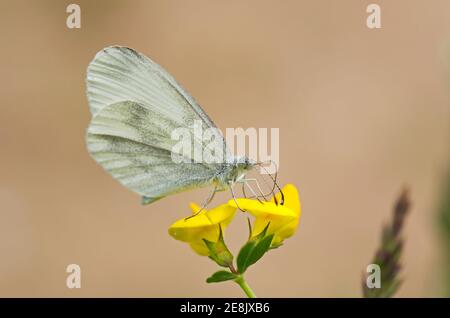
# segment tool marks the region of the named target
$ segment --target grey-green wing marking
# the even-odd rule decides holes
[[[136,102],[124,101],[103,107],[93,118],[87,132],[87,143],[89,152],[96,161],[116,179],[126,187],[142,195],[144,203],[150,203],[162,197],[192,188],[210,185],[220,168],[220,164],[208,164],[188,162],[176,163],[172,161],[171,152],[175,141],[170,138],[170,131],[175,127],[172,121],[163,119],[151,110]]]

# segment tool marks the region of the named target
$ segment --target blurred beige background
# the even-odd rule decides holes
[[[361,275],[379,242],[381,225],[389,218],[392,204],[404,184],[410,185],[414,205],[405,228],[404,281],[399,296],[441,296],[441,248],[435,220],[435,210],[442,178],[448,167],[450,126],[450,2],[445,0],[421,1],[263,1],[257,0],[235,1],[72,1],[82,6],[82,27],[78,31],[66,28],[66,7],[71,1],[10,1],[0,0],[0,101],[0,296],[59,296],[63,297],[100,296],[176,297],[243,296],[241,290],[232,283],[208,285],[203,280],[217,268],[209,259],[196,256],[187,246],[168,237],[167,228],[172,222],[188,214],[187,202],[204,199],[207,189],[169,197],[149,206],[141,206],[139,197],[121,186],[90,158],[85,148],[84,135],[90,119],[85,92],[85,69],[98,50],[113,43],[130,46],[153,58],[175,76],[194,96],[220,127],[280,127],[280,183],[295,183],[300,191],[304,211],[298,233],[280,249],[272,252],[248,272],[248,281],[259,296],[290,297],[318,296],[359,297]],[[237,249],[246,237],[245,218],[240,215],[227,232],[231,247]],[[369,30],[365,25],[367,4],[380,3],[382,11],[382,30]],[[80,264],[82,271],[82,289],[67,290],[65,267],[71,263]],[[226,192],[214,200],[221,202],[230,196]]]

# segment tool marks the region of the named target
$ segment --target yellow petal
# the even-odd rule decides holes
[[[215,224],[207,227],[204,227],[201,232],[201,233],[198,234],[197,239],[197,240],[201,240],[205,239],[212,242],[217,242],[219,238],[220,232],[219,224]],[[222,229],[223,231],[223,226]]]
[[[192,211],[192,214],[195,214],[199,212],[201,208],[200,206],[193,202],[191,202],[190,205],[189,205]]]
[[[271,246],[278,246],[283,243],[284,239],[284,238],[278,235],[274,235],[273,239],[272,240]]]
[[[193,241],[197,237],[201,230],[193,228],[189,229],[185,228],[170,227],[168,231],[170,236],[172,236],[174,239],[179,240],[185,242],[189,242]]]
[[[193,242],[189,243],[190,247],[198,254],[203,256],[207,256],[209,255],[209,251],[204,242],[202,241],[195,241],[197,242]]]
[[[235,212],[236,212],[236,208],[231,206],[227,204],[223,204],[212,209],[207,212],[206,213],[207,218],[208,217],[212,225],[213,224],[217,224],[221,223],[226,222],[225,227],[229,223],[234,216]]]
[[[208,211],[204,210],[200,213],[198,213],[200,207],[194,203],[189,204],[195,215],[187,218],[180,219],[170,226],[168,232],[174,238],[183,242],[192,243],[196,246],[198,252],[204,244],[203,239],[214,242],[217,242],[220,232],[219,224],[221,226],[223,231],[226,228],[234,216],[236,210],[237,209],[226,204],[219,206]]]
[[[299,198],[298,191],[295,186],[291,184],[287,184],[282,189],[284,196],[284,205],[292,210],[297,216],[295,219],[289,222],[277,229],[273,239],[272,244],[275,245],[282,243],[283,240],[292,236],[295,232],[298,226],[301,214],[301,204]],[[276,199],[281,203],[281,193],[276,193]]]
[[[294,211],[297,216],[299,217],[301,212],[301,207],[297,188],[294,185],[290,184],[286,184],[282,189],[282,190],[284,197],[284,205]],[[278,202],[280,203],[282,197],[280,192],[278,192],[275,196]],[[274,202],[274,200],[272,197],[272,202]]]
[[[268,232],[269,235],[273,233],[273,231],[272,231],[274,226],[270,219],[267,216],[269,215],[264,215],[266,216],[262,216],[255,219],[252,226],[252,236],[255,236],[261,233],[266,227],[269,224],[269,225]],[[271,222],[270,225],[269,222],[270,222]]]
[[[205,214],[198,214],[198,215],[185,219],[181,219],[177,221],[169,227],[169,234],[176,239],[187,242],[191,241],[198,237],[205,227],[211,226],[211,222]]]
[[[280,192],[275,195],[276,199],[272,198],[270,202],[264,202],[262,203],[256,200],[246,199],[236,199],[237,203],[241,209],[248,211],[251,214],[255,216],[255,220],[253,224],[252,236],[255,236],[262,232],[269,223],[267,234],[274,234],[273,245],[280,244],[285,239],[292,236],[295,232],[298,226],[301,213],[301,207],[298,192],[295,186],[291,184],[288,184],[282,188],[284,199],[283,205],[281,205],[282,197]],[[229,205],[236,207],[236,202],[233,200],[229,200]]]
[[[231,206],[235,207],[239,206],[243,210],[247,211],[256,217],[260,215],[270,214],[284,216],[293,218],[297,218],[297,214],[292,210],[284,205],[279,204],[277,205],[273,202],[260,202],[256,200],[239,198],[241,199],[236,199],[237,203],[233,200],[231,200],[227,203]]]
[[[276,236],[278,236],[284,239],[291,237],[295,232],[297,228],[299,223],[299,219],[296,219],[292,221],[279,228],[276,232]]]
[[[269,235],[274,233],[278,233],[278,231],[291,222],[296,221],[292,217],[288,217],[270,214],[266,214],[256,217],[252,229],[252,236],[256,236],[262,232],[269,223],[269,226],[266,233]]]

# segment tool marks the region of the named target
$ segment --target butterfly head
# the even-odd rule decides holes
[[[234,163],[233,161],[234,166],[238,169],[246,170],[250,170],[256,163],[255,161],[250,159],[245,156],[238,156],[234,158]]]
[[[238,157],[233,157],[227,165],[228,167],[225,172],[223,176],[223,183],[227,184],[234,183],[238,182],[239,183],[244,181],[246,173],[252,169],[255,166],[256,162],[244,156],[240,156]]]

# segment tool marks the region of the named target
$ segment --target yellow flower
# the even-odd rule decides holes
[[[295,186],[291,184],[287,184],[282,190],[284,197],[284,202],[281,206],[281,193],[275,194],[276,200],[273,197],[270,202],[264,202],[262,203],[256,200],[240,198],[237,202],[240,208],[255,216],[252,232],[252,238],[263,231],[268,224],[269,224],[266,234],[267,235],[275,234],[271,246],[276,247],[282,244],[283,240],[292,236],[295,232],[298,226],[301,214],[301,207],[298,192]],[[229,203],[231,206],[236,207],[234,200],[230,200]]]
[[[204,241],[204,239],[211,242],[217,242],[220,234],[220,228],[223,230],[228,226],[235,214],[236,208],[226,204],[221,205],[209,210],[203,209],[200,213],[196,214],[201,208],[195,203],[191,203],[190,207],[194,215],[192,217],[179,220],[170,226],[169,233],[173,238],[190,244],[191,248],[197,253],[201,255],[208,256],[210,253]]]

